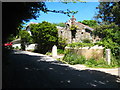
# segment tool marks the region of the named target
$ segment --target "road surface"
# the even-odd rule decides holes
[[[28,51],[21,51],[17,50],[19,51],[13,51],[12,54],[9,55],[9,63],[7,66],[3,66],[3,71],[2,75],[3,79],[2,86],[3,89],[10,88],[116,88],[120,87],[120,83],[117,76],[113,75],[103,72],[95,70],[77,70],[65,64],[59,62],[50,57],[41,54],[26,52]]]

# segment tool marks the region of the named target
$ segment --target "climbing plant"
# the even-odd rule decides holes
[[[77,30],[77,26],[73,25],[70,27],[70,29],[72,34],[72,38],[75,38],[76,30]]]

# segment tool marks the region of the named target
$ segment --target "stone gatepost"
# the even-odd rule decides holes
[[[110,55],[110,49],[106,49],[106,60],[109,66],[111,62],[110,58],[111,60]]]
[[[52,48],[52,57],[55,58],[57,57],[57,46],[55,44]]]

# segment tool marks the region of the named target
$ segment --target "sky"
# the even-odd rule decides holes
[[[81,2],[75,3],[70,3],[66,4],[58,2],[46,2],[46,5],[48,9],[53,10],[64,10],[66,11],[68,9],[72,11],[78,11],[78,13],[73,16],[76,18],[76,21],[91,20],[95,19],[92,17],[96,14],[94,13],[97,12],[96,8],[99,4],[99,2],[93,2],[79,3]],[[32,19],[28,22],[25,24],[25,26],[29,24],[31,22],[37,23],[41,23],[42,21],[46,21],[52,23],[58,23],[62,22],[64,23],[70,19],[72,17],[69,17],[65,14],[56,13],[50,12],[47,14],[46,14],[42,12],[40,12],[40,14],[39,18],[36,19],[38,20]],[[95,1],[97,0],[93,0]]]

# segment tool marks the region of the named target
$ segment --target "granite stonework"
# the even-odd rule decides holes
[[[87,47],[75,48],[69,47],[65,47],[66,50],[70,50],[70,52],[73,52],[79,55],[84,56],[85,56],[86,60],[87,59],[93,58],[97,60],[103,58],[104,58],[104,52],[103,54],[104,50],[104,47],[100,46],[96,46],[98,45],[91,47]]]
[[[82,40],[87,39],[92,40],[90,41],[95,42],[101,40],[99,37],[96,37],[92,35],[92,32],[94,29],[90,27],[79,22],[76,22],[76,19],[74,17],[74,16],[69,20],[67,20],[69,21],[65,23],[66,25],[66,27],[61,27],[57,26],[58,30],[58,34],[60,38],[61,36],[64,40],[65,38],[67,43],[82,42]],[[75,37],[72,36],[72,30],[70,30],[70,27],[73,25],[77,27],[77,30],[75,32]]]

